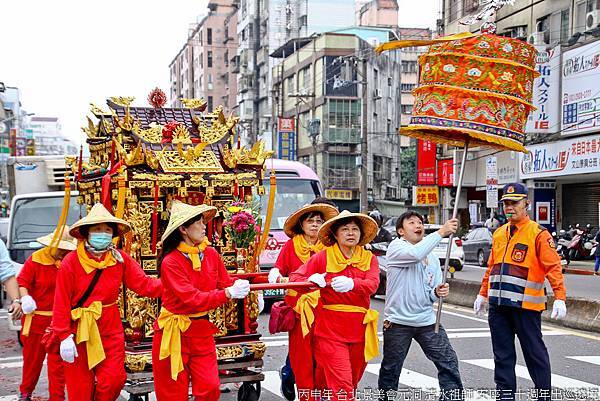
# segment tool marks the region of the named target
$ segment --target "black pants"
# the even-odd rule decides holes
[[[499,400],[514,400],[517,387],[515,368],[517,357],[515,347],[515,335],[519,338],[526,365],[539,396],[538,400],[550,400],[551,390],[551,368],[547,349],[542,338],[541,325],[541,312],[527,310],[505,306],[490,305],[488,319],[490,330],[495,363],[494,378],[497,389],[500,393]]]
[[[434,331],[434,325],[419,327],[415,327],[385,322],[384,332],[383,357],[379,374],[378,388],[386,393],[385,399],[393,399],[389,395],[397,391],[402,367],[413,339],[419,344],[428,359],[434,363],[438,371],[438,378],[441,391],[440,400],[463,400],[463,388],[458,367],[458,360],[456,354],[451,345],[445,331],[441,326],[438,335]]]

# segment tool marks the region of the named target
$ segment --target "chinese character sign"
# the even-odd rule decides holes
[[[600,130],[600,81],[597,76],[600,72],[600,40],[564,53],[562,68],[562,135],[569,135],[580,134]]]
[[[437,182],[438,186],[449,187],[453,186],[454,170],[454,165],[452,159],[445,160],[439,160],[437,164],[437,172],[438,178]]]
[[[497,189],[498,183],[498,174],[497,159],[495,156],[491,156],[486,159],[486,207],[494,209],[498,207],[498,193]]]
[[[522,179],[533,178],[554,177],[559,176],[597,172],[600,171],[600,135],[592,135],[583,137],[537,145],[527,147],[528,154],[520,154],[520,175]]]
[[[417,185],[436,185],[436,144],[433,142],[425,140],[417,140]]]
[[[560,102],[559,98],[560,92],[559,81],[559,76],[561,72],[560,59],[560,46],[557,46],[550,50],[546,50],[546,46],[535,46],[538,52],[536,69],[539,75],[534,81],[533,94],[533,103],[537,110],[533,110],[529,115],[526,128],[526,132],[531,133],[555,133],[559,131],[560,127]]]
[[[295,132],[295,122],[294,118],[285,118],[279,117],[278,120],[278,132]]]
[[[439,205],[439,190],[437,186],[413,186],[413,206],[434,206]]]

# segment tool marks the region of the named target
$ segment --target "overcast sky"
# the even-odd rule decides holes
[[[168,94],[169,83],[168,66],[182,46],[187,36],[188,27],[206,10],[206,0],[109,0],[95,1],[59,0],[19,0],[2,2],[1,9],[0,36],[3,40],[0,56],[0,80],[8,86],[20,87],[22,108],[39,116],[59,117],[65,135],[79,143],[82,138],[81,127],[84,123],[91,101],[103,107],[108,96],[136,96],[136,105],[147,105],[146,96],[157,85]],[[439,0],[400,0],[399,25],[407,27],[434,27],[439,14]]]

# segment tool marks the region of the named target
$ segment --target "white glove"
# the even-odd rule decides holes
[[[309,277],[307,280],[316,284],[320,287],[322,288],[326,286],[325,275],[327,273],[321,273],[323,274],[317,273],[315,273]]]
[[[565,301],[561,300],[555,300],[553,304],[553,310],[552,308],[551,318],[554,319],[562,319],[566,316],[567,312]]]
[[[473,309],[477,317],[483,317],[484,315],[484,305],[487,299],[483,296],[478,294],[474,303]]]
[[[26,295],[22,297],[21,298],[21,303],[22,309],[25,314],[30,314],[34,312],[37,308],[37,306],[35,301],[30,295]]]
[[[352,278],[344,276],[337,276],[332,279],[331,284],[333,290],[340,293],[344,293],[350,291],[354,288],[354,282]]]
[[[259,290],[258,295],[258,305],[259,315],[264,309],[265,304],[264,299],[263,292]]]
[[[233,285],[227,288],[231,298],[237,299],[241,299],[246,297],[250,290],[250,285],[248,280],[237,279]]]
[[[278,268],[274,267],[275,268],[270,269],[268,276],[268,282],[272,284],[277,283],[279,279],[283,277],[280,272]]]
[[[73,363],[78,354],[75,343],[73,340],[73,334],[61,341],[60,348],[60,355],[63,360],[68,363]]]

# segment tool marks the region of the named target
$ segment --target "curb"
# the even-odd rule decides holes
[[[585,275],[594,275],[594,271],[592,270],[580,269],[574,268],[570,268],[566,267],[564,273],[562,274],[566,274]]]
[[[552,303],[554,298],[549,295],[547,304],[550,308],[542,313],[542,320],[550,322],[556,325],[587,331],[597,332],[600,333],[600,300],[594,300],[576,297],[568,297],[566,301],[567,309],[567,315],[565,319],[558,320],[550,319],[551,308]],[[471,308],[480,288],[480,283],[476,282],[458,279],[447,279],[450,286],[450,294],[446,297],[445,302]]]

